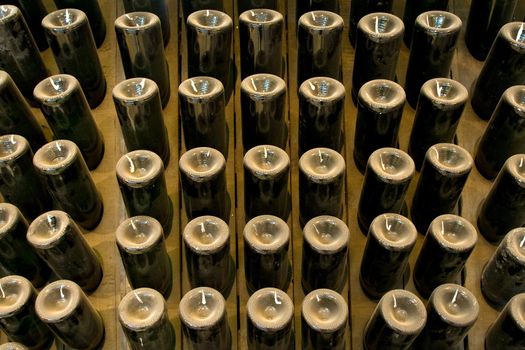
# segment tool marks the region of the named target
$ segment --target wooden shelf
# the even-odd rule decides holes
[[[117,160],[126,152],[112,99],[111,88],[124,77],[113,28],[113,20],[124,11],[120,1],[99,0],[108,26],[107,37],[99,52],[108,84],[108,90],[104,102],[93,113],[106,141],[106,153],[100,166],[91,173],[103,197],[105,210],[102,222],[94,231],[86,234],[87,241],[102,255],[104,266],[104,278],[102,284],[89,298],[104,317],[106,329],[105,349],[127,349],[127,345],[117,320],[116,310],[120,300],[130,289],[116,248],[114,233],[118,225],[126,216],[116,179],[115,168]],[[181,296],[190,289],[183,254],[181,234],[187,221],[182,205],[178,171],[178,160],[184,149],[178,115],[177,88],[181,80],[187,76],[185,66],[185,32],[177,1],[170,1],[171,40],[167,48],[167,59],[170,67],[171,99],[164,112],[170,140],[171,158],[166,173],[169,194],[175,209],[172,232],[166,241],[173,266],[173,289],[168,301],[170,317],[177,331],[177,348],[184,348],[178,315],[178,306]],[[343,293],[351,308],[347,339],[347,348],[362,349],[362,336],[364,327],[376,304],[368,299],[361,290],[358,278],[360,263],[366,240],[358,228],[356,214],[363,178],[354,165],[352,154],[356,112],[350,94],[354,51],[348,40],[346,25],[343,37],[344,84],[347,89],[344,129],[345,135],[344,154],[347,164],[344,219],[350,228],[349,257],[350,271],[347,285]],[[227,121],[230,132],[230,151],[227,163],[227,179],[232,208],[229,222],[231,233],[231,253],[237,264],[236,284],[227,302],[227,310],[235,348],[246,349],[246,303],[249,296],[245,287],[242,232],[245,224],[243,202],[243,153],[241,143],[241,122],[239,93],[241,79],[237,76],[236,89],[227,106]],[[300,348],[300,307],[304,296],[300,282],[300,269],[302,238],[298,217],[298,107],[296,75],[297,55],[296,47],[295,0],[279,1],[280,11],[286,14],[286,30],[283,40],[285,47],[287,70],[284,78],[288,83],[288,97],[290,134],[288,148],[292,163],[290,186],[293,203],[292,212],[289,222],[292,232],[293,244],[290,249],[294,278],[288,292],[295,302],[295,321],[296,347]],[[467,265],[465,286],[477,296],[481,308],[479,320],[469,334],[469,349],[483,349],[484,334],[497,315],[496,311],[487,304],[481,294],[479,284],[482,267],[496,248],[480,236],[477,246]],[[463,216],[475,224],[478,205],[490,188],[491,182],[486,180],[474,169],[468,181],[463,196]],[[483,65],[472,58],[464,46],[464,40],[461,34],[451,76],[469,88]],[[459,144],[474,154],[476,143],[487,123],[477,117],[468,104],[458,130]],[[240,67],[239,56],[240,44],[237,23],[236,2],[241,0],[225,0],[225,10],[234,20],[234,60],[238,71]],[[400,148],[406,150],[415,111],[406,104],[400,135]],[[465,24],[469,5],[468,0],[450,0],[450,10],[462,18]],[[403,83],[409,50],[403,46],[398,67],[398,78]],[[58,72],[49,48],[43,55],[51,72]],[[349,0],[342,2],[342,16],[346,23],[349,17]],[[421,234],[411,257],[412,266],[419,251],[423,238]],[[393,13],[402,17],[404,1],[397,1]],[[417,180],[417,176],[412,182],[408,199],[410,203]],[[45,0],[48,10],[55,9],[51,0]],[[410,280],[406,289],[416,292]],[[41,121],[45,123],[40,111],[34,109]]]

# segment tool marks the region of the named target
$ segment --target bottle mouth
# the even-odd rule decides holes
[[[302,155],[299,161],[299,167],[301,172],[313,181],[321,183],[328,182],[344,174],[346,165],[343,157],[336,151],[326,148],[315,148],[308,151]]]
[[[161,176],[164,170],[161,158],[153,152],[145,150],[136,150],[128,153],[121,157],[117,163],[116,169],[117,175],[121,180],[132,186],[135,185],[143,185],[153,181]]]
[[[185,324],[188,328],[195,329],[204,329],[212,327],[218,324],[226,316],[225,301],[221,293],[214,289],[206,287],[200,287],[191,290],[182,297],[179,306],[179,310],[181,322]]]
[[[128,31],[133,32],[153,27],[156,25],[160,24],[160,19],[155,14],[148,12],[133,12],[122,15],[115,20],[115,27]]]
[[[50,13],[42,19],[42,26],[48,30],[52,30],[61,31],[74,29],[82,24],[87,22],[87,18],[86,14],[82,11],[78,9],[70,8],[60,9]]]
[[[440,245],[447,250],[460,251],[470,250],[473,249],[477,241],[477,231],[471,223],[462,217],[450,214],[446,214],[438,217],[433,220],[430,225],[429,232]]]
[[[17,207],[9,203],[0,203],[0,238],[10,233],[12,229],[13,229],[20,219],[24,220],[20,212]]]
[[[394,183],[410,181],[414,175],[415,169],[415,164],[411,157],[405,152],[395,148],[388,148],[382,148],[375,151],[370,155],[368,162],[368,167],[378,176],[385,181]]]
[[[525,85],[516,85],[518,86],[513,86],[509,88],[504,92],[503,97],[506,101],[509,104],[513,107],[517,114],[521,117],[525,117]]]
[[[127,102],[134,103],[138,101],[148,100],[158,94],[158,87],[156,83],[152,80],[145,78],[132,78],[121,82],[116,85],[113,90],[113,97],[118,100]]]
[[[432,294],[429,301],[444,323],[458,327],[468,327],[476,322],[479,314],[479,305],[474,295],[467,289],[459,285],[453,284],[443,284],[435,289]]]
[[[230,233],[229,226],[220,218],[212,216],[201,216],[189,222],[186,226],[183,232],[183,234],[185,245],[198,254],[211,254],[225,247],[229,243],[230,237]]]
[[[26,278],[15,275],[10,275],[0,279],[0,316],[3,318],[12,316],[14,314],[27,304],[33,292],[32,284]]]
[[[53,104],[61,101],[66,97],[70,95],[80,87],[78,80],[74,77],[70,75],[64,74],[58,74],[43,80],[37,84],[34,90],[34,96],[41,101],[46,104]]]
[[[262,253],[270,253],[275,252],[289,245],[290,237],[290,230],[286,222],[276,216],[268,215],[261,215],[250,220],[245,226],[243,234],[246,244],[256,251]]]
[[[405,290],[398,289],[387,292],[381,299],[377,307],[383,318],[390,328],[399,333],[404,334],[419,334],[425,325],[427,316],[426,309],[421,300],[414,294]]]
[[[131,291],[122,299],[118,307],[118,314],[121,325],[125,328],[137,331],[148,329],[161,321],[166,313],[166,303],[163,297],[158,291],[148,288],[140,288]]]
[[[255,292],[249,299],[247,303],[247,313],[250,320],[254,326],[263,331],[272,332],[278,331],[288,326],[292,320],[294,309],[293,303],[289,296],[282,290],[275,288],[264,288]]]
[[[361,18],[361,19],[358,23],[358,29],[362,31],[370,37],[386,38],[390,38],[399,36],[403,34],[404,30],[404,25],[402,20],[396,16],[388,13],[371,13]]]
[[[74,142],[67,140],[57,140],[48,143],[40,148],[35,154],[33,159],[33,163],[38,170],[44,173],[54,174],[59,173],[67,167],[80,155],[80,151]]]
[[[325,254],[334,254],[346,248],[349,240],[349,230],[346,224],[341,220],[332,216],[319,216],[308,221],[303,230],[303,234],[304,240],[308,243],[310,247],[319,252]]]
[[[469,173],[473,166],[473,161],[472,157],[468,151],[461,147],[450,143],[441,143],[432,146],[428,149],[426,160],[427,158],[431,165],[441,173],[450,174],[462,174]]]
[[[345,97],[346,93],[344,85],[340,82],[334,79],[326,77],[316,77],[305,80],[301,85],[299,89],[299,94],[311,100],[314,100],[322,102],[329,101],[336,101],[341,99]]]
[[[0,346],[0,350],[27,350],[27,348],[23,345],[19,343],[12,342],[8,342],[1,345]]]
[[[306,296],[302,304],[302,316],[308,325],[315,330],[323,332],[334,332],[345,327],[348,317],[348,307],[343,297],[338,293],[332,290],[326,289],[319,289],[313,291]]]
[[[118,227],[116,231],[116,241],[119,246],[127,252],[133,254],[139,254],[153,247],[163,236],[163,230],[161,224],[154,218],[147,216],[136,216],[124,220]]]
[[[217,96],[224,95],[224,87],[222,83],[217,79],[210,77],[192,77],[182,82],[179,87],[179,94],[187,98],[196,100],[198,101],[205,98],[209,99]]]
[[[521,293],[514,296],[509,302],[506,307],[510,311],[508,311],[513,320],[515,324],[521,331],[525,331],[525,293]]]
[[[521,228],[516,228],[512,230],[505,236],[504,240],[505,244],[513,257],[519,261],[525,264],[525,227],[519,227]]]
[[[24,154],[30,149],[28,141],[22,136],[13,134],[0,136],[0,163],[4,163],[12,161],[17,159]]]
[[[455,105],[465,104],[468,98],[468,90],[460,83],[454,80],[445,78],[434,78],[436,79],[431,79],[424,83],[421,89],[421,93],[423,94],[435,104],[457,106]]]
[[[200,28],[208,30],[222,30],[227,28],[231,29],[233,25],[232,18],[225,13],[217,10],[200,10],[195,12],[194,12],[188,16],[187,21],[188,25],[193,27]]]
[[[452,13],[444,11],[428,11],[419,15],[416,19],[416,24],[421,27],[425,30],[429,32],[436,33],[448,33],[458,31],[461,29],[462,23],[461,19],[459,17]]]
[[[245,155],[243,160],[245,168],[248,168],[253,175],[263,179],[274,176],[290,168],[290,159],[287,153],[283,150],[275,146],[269,145],[262,145],[260,146],[256,146],[248,151]]]
[[[43,214],[36,218],[30,225],[27,232],[27,240],[35,247],[43,249],[49,248],[58,242],[63,237],[70,226],[74,224],[74,223],[67,213],[58,210],[54,210]]]
[[[38,295],[35,304],[35,310],[39,318],[46,323],[56,323],[70,316],[80,304],[83,294],[79,286],[74,282],[67,280],[58,280],[47,285]]]
[[[258,26],[271,23],[282,22],[284,21],[282,14],[277,11],[269,9],[252,9],[241,13],[239,17],[239,21],[245,23],[250,26]]]
[[[373,235],[380,244],[393,250],[404,251],[411,250],[415,243],[417,238],[417,230],[411,221],[407,218],[401,215],[392,213],[389,213],[380,215],[373,220],[370,226],[369,234]]]
[[[313,11],[303,14],[299,19],[299,26],[306,27],[311,30],[328,30],[337,29],[337,28],[342,30],[344,21],[343,21],[342,17],[335,13],[328,11]]]
[[[501,35],[514,45],[521,49],[525,49],[525,22],[512,22],[506,24],[500,29]]]
[[[507,159],[505,166],[511,174],[519,184],[520,186],[525,187],[525,154],[516,154]]]
[[[20,11],[16,6],[10,5],[1,5],[0,8],[0,22],[5,23],[11,20],[20,16]]]
[[[241,90],[255,97],[265,98],[264,97],[279,95],[286,92],[286,85],[285,81],[281,78],[275,75],[269,74],[255,74],[244,79],[241,83]]]
[[[202,147],[189,150],[182,155],[179,161],[179,169],[194,181],[206,181],[211,177],[215,176],[225,169],[226,161],[223,155],[218,151],[212,148]]]
[[[406,95],[404,89],[398,84],[392,81],[380,79],[370,81],[364,84],[359,91],[358,95],[359,101],[369,108],[378,112],[382,112],[399,109],[404,106],[406,99]]]

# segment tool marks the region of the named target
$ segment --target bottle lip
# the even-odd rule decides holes
[[[0,164],[8,164],[16,160],[28,152],[30,152],[30,146],[26,138],[20,135],[12,134],[9,134],[0,136]]]
[[[427,314],[426,309],[422,301],[414,294],[408,291],[400,289],[396,289],[388,292],[382,297],[377,306],[377,309],[383,318],[386,324],[393,330],[402,334],[419,334],[424,327],[426,323]],[[395,309],[399,307],[403,307],[404,312],[402,315],[396,313]]]
[[[525,154],[517,154],[508,158],[503,167],[506,168],[514,178],[517,183],[522,187],[525,187]]]
[[[505,308],[508,309],[509,314],[515,322],[516,326],[525,332],[525,293],[521,293],[516,295],[510,299]],[[504,317],[505,312],[501,312],[499,317]]]
[[[369,156],[367,168],[371,170],[385,182],[396,183],[410,181],[415,173],[415,165],[413,159],[405,152],[399,149],[390,147],[387,147],[376,150]]]
[[[252,294],[248,301],[246,306],[248,318],[258,329],[269,332],[274,332],[285,328],[291,323],[294,312],[294,306],[292,301],[288,295],[282,290],[275,288],[263,288]]]
[[[160,18],[156,15],[154,13],[142,11],[137,11],[135,12],[130,12],[122,15],[116,18],[114,22],[115,28],[131,33],[147,30],[155,27],[156,26],[160,26]]]
[[[500,248],[497,250],[506,249],[511,254],[513,259],[515,259],[525,265],[525,227],[519,227],[521,228],[516,228],[508,232],[500,244]]]
[[[21,213],[17,207],[9,203],[3,202],[5,203],[0,203],[0,237],[3,237],[9,234],[12,230],[17,224],[18,222],[23,221],[27,227],[27,223]]]
[[[221,31],[227,29],[231,29],[233,26],[233,21],[229,15],[221,11],[209,9],[203,9],[192,13],[188,16],[187,21],[188,26],[196,27],[198,31],[200,29],[208,31]]]
[[[444,175],[451,174],[460,175],[470,173],[473,167],[474,162],[472,157],[467,150],[457,145],[450,143],[440,143],[432,146],[427,150],[425,161],[430,163],[434,169],[439,170],[437,171]]]
[[[66,32],[71,31],[75,29],[84,24],[88,23],[88,19],[85,13],[79,9],[71,8],[66,8],[64,9],[59,9],[48,14],[42,20],[42,26],[46,29],[50,31],[57,32]]]
[[[10,275],[0,279],[0,286],[1,290],[0,301],[0,317],[3,318],[10,317],[18,312],[22,308],[30,302],[30,299],[34,292],[34,289],[30,281],[21,276],[15,275]],[[6,302],[2,302],[4,299]]]
[[[224,99],[224,87],[221,81],[215,78],[206,76],[195,76],[197,77],[192,77],[185,80],[180,84],[178,90],[179,96],[182,96],[192,101],[196,101],[202,103],[211,98],[215,98],[221,96],[221,94]]]
[[[265,254],[275,252],[288,245],[291,238],[290,229],[285,221],[278,217],[271,215],[260,215],[247,222],[243,231],[243,236],[246,242],[251,248],[260,253]]]
[[[187,292],[182,298],[179,305],[179,314],[182,323],[189,328],[198,330],[201,329],[206,329],[216,325],[226,316],[226,303],[224,298],[220,292],[212,288],[206,287],[198,287]],[[198,307],[202,314],[200,318],[193,310]],[[211,312],[204,313],[207,309]]]
[[[162,295],[156,290],[149,288],[139,288],[129,292],[123,297],[118,306],[118,315],[121,325],[125,328],[135,331],[142,331],[154,326],[162,320],[167,311],[166,302]]]
[[[159,240],[162,240],[164,233],[161,225],[155,218],[147,216],[134,216],[123,221],[118,227],[116,231],[116,242],[121,249],[131,254],[140,254],[154,247]]]
[[[35,87],[33,93],[34,97],[42,103],[48,105],[52,105],[60,103],[77,91],[82,91],[79,81],[74,76],[67,74],[57,74],[40,81]]]
[[[325,332],[334,332],[342,328],[346,327],[346,323],[348,319],[348,306],[344,298],[338,293],[329,289],[318,289],[309,293],[303,300],[301,312],[304,319],[309,326],[316,331]]]
[[[248,10],[244,12],[239,15],[239,22],[245,23],[247,25],[253,27],[264,26],[262,25],[272,24],[284,21],[284,17],[280,12],[270,9],[263,8],[254,9]]]
[[[465,86],[456,80],[445,78],[434,78],[427,81],[422,85],[421,94],[427,97],[433,104],[443,106],[457,106],[466,104],[469,94]]]
[[[345,98],[346,94],[346,89],[342,83],[335,79],[327,77],[314,77],[306,80],[300,85],[299,92],[300,95],[310,100],[320,103],[334,102]]]
[[[51,141],[43,146],[34,154],[33,161],[34,166],[42,173],[49,174],[58,174],[65,170],[69,166],[81,155],[77,145],[73,142],[68,140],[60,139],[61,140]]]
[[[279,147],[271,145],[258,145],[247,151],[243,159],[243,163],[245,168],[249,169],[252,174],[261,179],[266,179],[282,173],[290,167],[290,159],[287,153]]]
[[[241,85],[241,91],[250,95],[254,99],[267,99],[272,97],[281,95],[287,91],[286,83],[283,79],[276,75],[267,73],[260,73],[249,76],[242,80]]]
[[[89,303],[79,286],[75,282],[68,280],[59,280],[49,284],[43,288],[36,298],[35,306],[35,310],[39,318],[46,323],[57,323],[69,317],[81,303],[83,298],[85,302]],[[56,308],[57,303],[60,299],[60,309]]]
[[[190,221],[184,229],[183,234],[185,245],[197,254],[213,254],[227,245],[230,240],[230,232],[228,224],[220,218],[213,216],[200,216]],[[206,235],[205,239],[198,238],[200,234],[202,237],[205,233]]]
[[[511,22],[502,26],[500,30],[500,35],[502,36],[513,45],[521,49],[525,49],[525,22]]]
[[[336,217],[326,215],[322,215],[309,220],[303,228],[303,237],[312,249],[322,254],[336,254],[347,247],[349,239],[349,230],[347,225],[343,221]]]
[[[32,246],[38,249],[47,249],[52,247],[60,241],[71,228],[77,231],[80,231],[71,217],[65,212],[58,210],[53,210],[40,215],[30,224],[26,235],[27,239]]]
[[[327,148],[313,148],[305,153],[299,158],[299,170],[312,181],[319,183],[326,183],[331,181],[340,176],[344,175],[346,164],[342,155],[337,151]],[[323,172],[315,171],[316,169],[323,167]]]
[[[134,104],[140,102],[146,101],[153,98],[159,94],[158,86],[153,80],[146,78],[132,78],[123,81],[119,83],[113,88],[112,92],[113,98],[121,102],[130,104]]]
[[[368,236],[370,240],[373,237],[383,246],[395,251],[411,251],[415,244],[417,239],[417,230],[412,222],[407,218],[399,214],[389,213],[378,215],[371,223]]]
[[[427,238],[430,234],[435,239],[438,244],[448,251],[455,251],[460,252],[472,250],[476,245],[478,237],[475,227],[467,220],[459,216],[451,214],[446,214],[437,217],[431,222],[427,234]]]
[[[13,5],[0,5],[0,23],[8,23],[8,22],[21,16],[21,12],[19,8]]]
[[[392,81],[383,79],[377,79],[365,83],[360,89],[358,93],[358,101],[368,108],[376,112],[382,113],[403,108],[406,101],[406,94],[403,88],[398,84]]]
[[[344,21],[342,17],[337,14],[333,12],[329,11],[315,10],[317,11],[311,11],[304,14],[299,18],[298,25],[300,27],[304,27],[311,31],[322,31],[341,30],[343,29]]]
[[[117,163],[116,168],[116,174],[120,180],[131,186],[142,186],[151,182],[157,179],[163,174],[164,168],[162,160],[156,153],[146,150],[137,150],[128,153],[121,157]]]
[[[9,73],[3,70],[0,70],[0,91],[3,91],[7,86],[12,85],[13,85],[18,89],[12,78]],[[3,5],[0,5],[0,9],[1,7]],[[0,23],[2,23],[1,21],[0,19]]]
[[[8,342],[0,345],[0,350],[28,350],[28,348],[23,345],[23,344],[15,342]]]
[[[502,97],[507,103],[513,107],[517,115],[522,118],[525,118],[525,85],[517,85],[510,87],[503,93]],[[525,26],[524,28],[524,37],[525,35]]]
[[[226,166],[226,161],[222,153],[215,149],[208,147],[198,147],[186,151],[181,157],[179,161],[179,170],[194,181],[200,182],[204,182],[224,171]]]
[[[429,299],[429,303],[443,321],[447,324],[457,327],[469,327],[475,323],[479,314],[479,304],[474,295],[465,287],[455,284],[448,283],[438,286],[432,293]]]
[[[403,21],[398,17],[390,13],[376,12],[365,15],[361,18],[356,27],[370,38],[379,41],[402,36],[405,29]],[[386,24],[389,27],[385,27]]]
[[[456,15],[450,12],[437,10],[433,10],[422,13],[417,17],[415,22],[417,27],[418,26],[422,28],[427,32],[437,34],[447,34],[460,31],[462,24],[461,19]]]

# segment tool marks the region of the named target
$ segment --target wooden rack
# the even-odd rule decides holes
[[[87,239],[103,258],[104,278],[100,287],[89,297],[104,318],[106,330],[105,349],[127,349],[127,344],[117,319],[116,311],[121,298],[130,290],[115,243],[115,229],[126,216],[116,179],[115,166],[119,158],[126,152],[112,99],[112,88],[124,78],[113,27],[114,18],[124,13],[121,1],[99,0],[107,23],[107,37],[99,53],[107,81],[108,88],[104,102],[92,112],[105,138],[106,152],[101,165],[91,173],[104,200],[105,208],[103,220],[95,230],[86,234]],[[186,78],[185,33],[179,1],[170,1],[171,40],[167,48],[167,59],[170,67],[171,99],[164,112],[170,140],[171,158],[166,170],[168,190],[175,209],[172,233],[166,240],[173,267],[173,289],[168,301],[170,318],[177,331],[177,348],[187,348],[183,342],[178,314],[178,305],[182,295],[190,289],[183,254],[181,234],[187,221],[181,198],[178,169],[178,159],[185,150],[182,141],[182,131],[179,123],[177,89],[180,82]],[[358,277],[360,263],[366,240],[357,225],[356,211],[363,178],[354,165],[352,153],[356,113],[350,94],[354,50],[348,40],[348,28],[346,24],[343,39],[344,84],[347,89],[344,126],[345,140],[343,155],[347,161],[344,218],[350,228],[349,257],[349,278],[343,294],[350,307],[350,318],[347,330],[347,348],[362,349],[362,336],[364,327],[376,304],[368,299],[361,290]],[[240,106],[240,77],[237,73],[236,89],[227,104],[226,113],[229,130],[229,156],[227,162],[227,186],[232,205],[229,223],[231,234],[231,254],[237,264],[236,283],[227,301],[227,313],[233,337],[234,348],[247,349],[246,304],[249,296],[245,284],[243,264],[243,229],[245,224],[243,202],[243,160]],[[294,277],[287,293],[294,299],[296,348],[300,348],[300,307],[304,296],[300,282],[302,235],[299,223],[298,188],[298,107],[296,73],[297,58],[296,43],[295,0],[279,1],[279,11],[285,14],[286,27],[283,42],[287,69],[284,78],[288,84],[289,127],[290,135],[287,149],[292,162],[290,185],[293,207],[288,222],[291,228],[293,243],[290,250]],[[475,294],[480,304],[480,318],[468,336],[468,349],[483,349],[484,334],[497,315],[496,311],[485,302],[480,290],[480,276],[482,267],[496,248],[480,236],[475,250],[467,264],[465,286]],[[490,188],[491,182],[485,179],[474,169],[467,183],[463,196],[463,216],[475,224],[478,206]],[[463,33],[460,38],[451,76],[470,89],[483,64],[473,59],[465,48]],[[458,143],[474,155],[477,140],[487,124],[477,117],[468,104],[458,130]],[[238,25],[237,0],[225,0],[225,10],[234,20],[234,59],[238,72],[240,68],[239,54],[240,48]],[[406,105],[400,135],[400,148],[406,150],[415,110]],[[465,26],[469,5],[469,0],[450,0],[450,11],[461,17]],[[398,67],[399,81],[403,84],[409,50],[403,46]],[[55,74],[57,69],[49,48],[43,55],[49,69]],[[348,23],[350,0],[341,0],[341,16]],[[423,239],[421,234],[410,258],[413,266]],[[394,13],[402,17],[404,1],[395,1]],[[410,203],[417,180],[417,174],[412,183],[408,198]],[[44,0],[49,11],[55,10],[51,0]],[[417,293],[410,279],[406,289]],[[35,111],[44,126],[45,122],[40,111]]]

